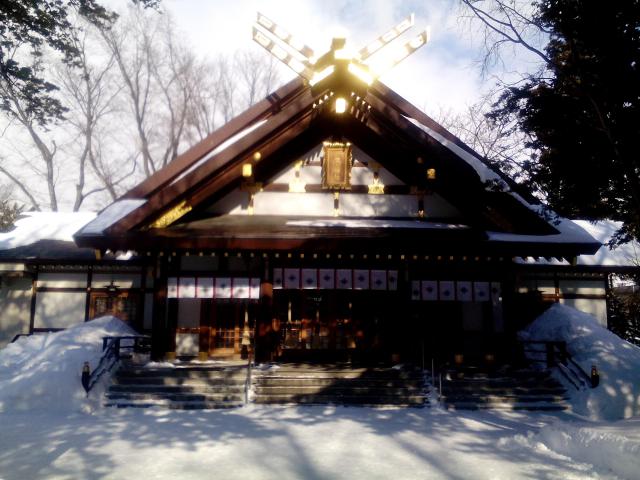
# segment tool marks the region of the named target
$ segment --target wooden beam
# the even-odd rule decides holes
[[[108,228],[106,232],[109,235],[117,235],[136,227],[143,226],[145,222],[149,222],[155,216],[159,216],[164,210],[186,198],[195,190],[201,190],[203,182],[215,182],[218,186],[221,182],[215,179],[222,173],[227,182],[235,175],[238,167],[248,154],[254,151],[269,139],[281,135],[282,131],[297,120],[301,112],[307,112],[307,116],[311,114],[313,98],[308,88],[283,110],[276,114],[272,119],[215,156],[208,160],[188,174],[171,184],[167,185],[151,194],[147,202]],[[287,136],[286,131],[283,135]]]
[[[304,84],[301,79],[296,78],[271,94],[218,129],[177,157],[166,166],[124,194],[122,198],[135,198],[148,197],[171,182],[176,177],[218,146],[244,129],[258,121],[272,116],[278,112],[298,95],[305,90]]]

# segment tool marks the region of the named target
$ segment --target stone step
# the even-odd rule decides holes
[[[126,385],[120,385],[116,384],[109,386],[108,393],[117,393],[121,392],[140,393],[200,393],[204,394],[215,393],[243,393],[245,388],[244,384],[223,385],[213,386],[205,384],[175,385],[134,384]]]
[[[291,395],[310,394],[314,394],[318,393],[330,395],[360,395],[373,396],[378,395],[382,396],[401,395],[419,395],[423,393],[423,389],[415,387],[413,388],[381,388],[362,386],[357,387],[345,386],[267,386],[255,385],[254,390],[256,395],[263,395],[286,394]]]
[[[567,400],[568,396],[548,395],[486,395],[482,394],[464,395],[447,395],[440,397],[446,403],[454,403],[458,402],[491,404],[494,403],[520,403],[543,402],[563,402]]]
[[[243,406],[243,402],[233,401],[180,401],[154,400],[110,400],[104,403],[105,406],[119,408],[142,408],[159,407],[178,410],[193,410],[216,409],[222,409],[235,408]]]
[[[353,395],[329,395],[301,394],[297,395],[279,394],[280,395],[273,394],[271,395],[262,395],[254,397],[254,402],[260,404],[325,404],[348,405],[360,405],[364,406],[371,405],[379,406],[383,405],[406,406],[424,406],[425,402],[424,396],[420,395],[377,396]]]
[[[568,405],[563,403],[547,402],[541,402],[513,403],[505,402],[497,403],[453,402],[455,403],[445,403],[444,405],[447,410],[483,410],[487,409],[504,410],[516,410],[539,411],[565,411],[569,409]]]
[[[199,378],[183,377],[157,376],[153,377],[145,376],[140,377],[128,376],[121,376],[116,374],[112,379],[112,384],[123,385],[155,385],[178,386],[203,385],[214,387],[216,386],[237,385],[243,385],[246,379],[246,375],[228,378],[211,378],[203,377]]]
[[[109,401],[120,400],[150,401],[157,400],[163,400],[175,402],[196,401],[207,402],[205,401],[214,402],[218,401],[227,402],[232,401],[241,403],[244,398],[244,394],[239,394],[213,393],[207,394],[185,393],[159,392],[152,393],[140,392],[108,392],[104,395]]]
[[[394,373],[388,374],[382,372],[378,373],[357,374],[345,372],[327,372],[323,371],[313,372],[291,371],[278,371],[272,372],[266,372],[254,371],[255,376],[267,378],[301,378],[332,379],[358,380],[403,381],[422,381],[423,376],[415,374],[398,374]]]
[[[521,370],[493,371],[495,372],[476,370],[447,370],[442,372],[443,376],[453,380],[462,379],[478,380],[481,379],[517,379],[521,380],[526,378],[535,379],[540,379],[549,378],[550,374],[546,371],[541,370],[519,369]]]
[[[443,391],[448,395],[462,395],[483,394],[506,395],[518,395],[522,394],[526,395],[551,394],[551,395],[556,394],[561,395],[567,392],[564,387],[522,387],[518,386],[514,387],[507,387],[487,385],[479,386],[463,386],[447,384],[443,386]]]
[[[219,379],[242,378],[246,377],[247,373],[246,368],[229,368],[225,369],[217,368],[199,368],[128,368],[120,369],[116,372],[116,376],[120,378],[134,378],[157,377],[184,378],[200,378]]]
[[[413,386],[418,387],[424,383],[422,379],[416,380],[380,379],[353,379],[337,378],[293,377],[267,376],[253,376],[255,384],[267,386],[283,386],[287,385],[296,386],[320,386],[343,385],[355,386],[368,385],[373,385],[380,388],[387,387]]]

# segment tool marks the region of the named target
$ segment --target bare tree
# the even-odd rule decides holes
[[[521,47],[528,51],[543,64],[543,68],[551,62],[545,52],[543,46],[546,42],[549,33],[544,27],[541,21],[535,15],[535,10],[532,2],[524,0],[461,0],[462,9],[460,19],[469,23],[469,31],[478,31],[476,25],[480,26],[479,34],[484,45],[484,55],[481,62],[482,73],[486,75],[496,63],[501,63],[504,50],[511,47]]]
[[[49,208],[54,211],[58,209],[58,202],[56,190],[57,171],[55,159],[58,149],[55,141],[48,137],[46,128],[39,122],[37,117],[29,107],[29,104],[21,93],[11,81],[3,76],[0,76],[0,93],[5,100],[3,108],[10,122],[19,125],[26,134],[31,144],[35,147],[38,160],[37,165],[31,165],[43,174],[46,184]],[[29,191],[29,179],[20,176],[7,165],[1,165],[0,171],[28,197],[34,209],[40,209],[40,204]],[[33,72],[40,72],[45,68],[42,56],[33,56],[31,66]],[[30,164],[30,159],[26,162]]]
[[[494,119],[487,115],[495,101],[497,92],[490,92],[485,95],[475,104],[467,106],[464,111],[457,113],[441,110],[434,115],[437,121],[477,152],[490,163],[517,181],[524,181],[527,177],[528,164],[531,159],[532,151],[527,147],[528,139],[523,133],[514,128],[512,121],[507,122]]]
[[[197,77],[204,73],[195,56],[178,38],[174,24],[168,14],[161,15],[138,8],[132,8],[129,15],[121,20],[111,29],[103,32],[104,40],[116,63],[121,75],[138,138],[138,148],[142,158],[142,171],[146,177],[165,166],[178,155],[186,135],[187,119],[194,110],[191,106],[195,100],[194,96],[201,83]]]
[[[78,59],[75,66],[61,65],[57,73],[57,80],[61,88],[61,95],[70,109],[66,117],[69,131],[74,131],[72,145],[77,148],[66,148],[73,160],[73,169],[77,169],[77,180],[75,186],[75,197],[72,210],[77,211],[88,197],[102,191],[107,191],[112,200],[118,197],[117,186],[133,172],[122,172],[122,166],[111,162],[105,162],[102,157],[100,130],[100,124],[114,114],[114,101],[121,90],[114,81],[112,73],[115,63],[113,55],[108,55],[99,62],[90,61],[89,50],[96,52],[95,45],[89,46],[90,26],[85,24],[85,30],[73,39],[75,49],[78,53]]]
[[[278,76],[276,66],[276,62],[273,56],[265,56],[263,52],[255,51],[241,51],[236,54],[234,65],[244,91],[244,107],[247,108],[268,95],[273,89],[278,80]]]

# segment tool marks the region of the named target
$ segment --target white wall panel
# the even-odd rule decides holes
[[[11,341],[15,335],[22,333],[29,333],[31,290],[31,279],[27,277],[23,278],[15,278],[4,276],[2,279],[2,285],[0,289],[0,349]]]
[[[316,216],[333,216],[333,195],[330,193],[293,193],[261,192],[255,195],[254,204],[254,211],[256,215],[293,215]]]
[[[198,354],[199,348],[199,334],[192,334],[176,333],[176,354],[179,356],[194,356]]]
[[[579,298],[577,299],[561,299],[560,303],[571,307],[594,316],[600,324],[606,327],[607,325],[607,317],[606,300],[584,299]]]
[[[38,292],[36,296],[36,304],[34,328],[66,328],[76,324],[84,322],[85,317],[86,297],[86,292]]]
[[[599,295],[606,295],[606,286],[604,280],[589,281],[585,280],[579,280],[560,280],[559,284],[561,293],[564,294]]]
[[[87,273],[40,273],[38,276],[37,287],[65,288],[86,288],[87,284]]]

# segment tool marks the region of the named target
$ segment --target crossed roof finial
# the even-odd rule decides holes
[[[334,37],[329,50],[318,58],[312,49],[271,20],[259,12],[253,28],[253,39],[264,48],[299,75],[309,82],[312,87],[342,68],[369,86],[381,75],[396,65],[428,42],[430,34],[428,28],[413,38],[401,44],[394,41],[414,25],[414,14],[410,15],[395,26],[358,51],[352,51],[347,48],[346,37]],[[391,55],[376,62],[373,56],[393,42],[395,50]]]

